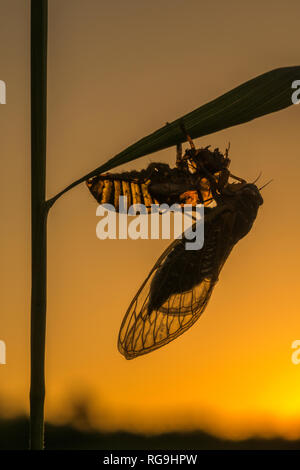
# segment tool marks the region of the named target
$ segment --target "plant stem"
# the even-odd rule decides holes
[[[31,195],[32,279],[31,304],[31,376],[30,399],[30,449],[43,449],[44,439],[44,415],[45,381],[44,375],[46,320],[46,277],[47,227],[47,207],[45,203],[46,181],[46,129],[47,107],[47,12],[48,4],[47,0],[31,0],[31,7]]]

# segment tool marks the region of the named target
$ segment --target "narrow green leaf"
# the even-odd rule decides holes
[[[186,141],[186,137],[183,132],[179,123],[183,122],[187,131],[192,138],[196,138],[247,122],[256,118],[285,108],[292,105],[292,95],[294,91],[291,84],[296,80],[300,80],[300,66],[287,67],[275,69],[250,80],[212,101],[179,118],[140,140],[127,148],[94,170],[72,183],[48,201],[48,209],[52,206],[58,198],[74,187],[94,176],[141,157]]]
[[[186,129],[192,138],[196,138],[240,124],[244,123],[264,115],[278,111],[292,105],[291,97],[293,92],[292,85],[294,80],[300,79],[300,66],[287,67],[275,69],[250,80],[212,101],[179,118],[140,140],[124,150],[89,174],[90,177],[141,157],[177,144],[186,140],[179,124],[183,121]]]

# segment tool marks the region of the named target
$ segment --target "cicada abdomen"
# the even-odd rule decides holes
[[[148,213],[151,209],[151,205],[159,203],[156,198],[150,194],[149,189],[150,179],[146,179],[134,171],[134,176],[128,176],[128,173],[118,175],[110,174],[106,174],[100,175],[89,180],[87,180],[87,185],[91,193],[100,204],[108,203],[113,205],[118,212],[119,208],[119,200],[120,196],[126,196],[127,200],[127,205],[128,207],[133,204],[142,204],[146,206]]]

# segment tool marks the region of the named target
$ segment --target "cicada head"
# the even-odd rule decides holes
[[[241,196],[242,197],[249,199],[259,206],[263,204],[263,202],[264,202],[259,189],[255,184],[251,183],[246,183],[242,189]]]
[[[227,184],[227,185],[223,192],[225,196],[230,196],[228,197],[234,196],[236,200],[240,200],[241,203],[247,203],[252,204],[258,207],[263,204],[263,199],[259,190],[257,186],[252,183],[243,182],[237,183]]]

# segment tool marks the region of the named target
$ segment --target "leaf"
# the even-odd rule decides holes
[[[293,92],[292,85],[294,80],[300,79],[300,66],[292,66],[272,70],[246,82],[223,95],[166,125],[127,148],[87,175],[86,179],[141,157],[186,141],[185,137],[179,123],[183,121],[188,134],[193,138],[197,138],[237,125],[250,121],[261,116],[281,110],[293,104],[291,98]]]

